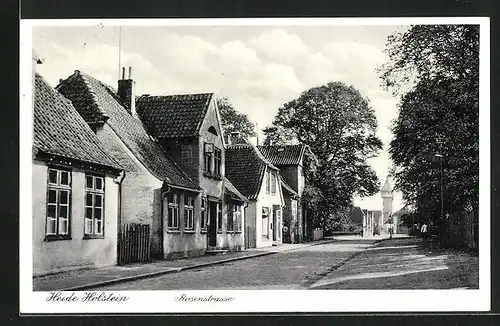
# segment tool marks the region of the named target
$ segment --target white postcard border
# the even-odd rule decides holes
[[[20,312],[29,314],[60,313],[176,313],[199,312],[422,312],[457,311],[488,311],[490,307],[490,288],[491,284],[490,265],[490,82],[490,18],[483,17],[405,18],[323,18],[215,19],[125,19],[83,20],[79,19],[35,20],[20,20],[20,205]],[[480,208],[479,241],[480,254],[479,265],[479,290],[283,290],[179,291],[113,291],[114,296],[127,296],[129,300],[122,302],[47,302],[50,292],[34,292],[32,273],[32,208],[31,204],[32,190],[31,178],[32,146],[32,113],[31,100],[32,96],[31,77],[32,34],[33,26],[90,26],[95,25],[116,26],[152,26],[211,25],[238,26],[321,25],[398,25],[421,24],[459,24],[480,24]],[[227,302],[190,302],[176,301],[182,294],[193,297],[203,297],[214,296],[235,298]],[[76,292],[82,297],[85,292]]]

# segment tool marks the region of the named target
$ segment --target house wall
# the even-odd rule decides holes
[[[297,165],[293,166],[279,166],[281,175],[287,184],[289,185],[301,196],[303,192],[305,183],[305,177],[303,173],[303,169],[301,165]]]
[[[214,100],[212,100],[209,106],[204,120],[200,128],[199,147],[199,161],[198,177],[200,181],[200,186],[204,191],[205,195],[216,197],[222,199],[223,191],[223,184],[222,179],[217,179],[212,177],[207,177],[204,173],[203,169],[204,157],[204,142],[213,143],[215,147],[221,149],[221,172],[222,178],[225,176],[225,154],[222,130],[218,119],[218,115]],[[207,131],[212,125],[217,130],[217,136]]]
[[[275,179],[278,184],[276,186],[276,192],[274,195],[270,193],[266,194],[265,183],[265,176],[262,181],[263,183],[261,186],[256,205],[256,248],[270,246],[273,244],[272,236],[273,228],[277,228],[278,232],[277,233],[276,243],[282,243],[282,231],[283,217],[277,221],[276,225],[272,227],[272,210],[275,205],[280,207],[282,213],[283,202],[283,198],[280,185],[279,184],[279,178]],[[265,218],[268,227],[268,237],[263,236],[263,228],[262,207],[269,207],[270,211],[269,217]]]
[[[121,188],[121,224],[133,223],[150,224],[151,236],[151,257],[158,257],[162,255],[162,238],[163,234],[161,216],[161,195],[163,182],[152,175],[149,171],[132,153],[113,130],[107,123],[97,129],[96,135],[108,152],[116,158],[125,169],[125,177],[123,180]]]
[[[250,201],[245,211],[245,221],[244,225],[245,235],[245,243],[248,248],[256,248],[257,234],[256,228],[257,214],[257,201]]]
[[[169,230],[165,227],[163,231],[164,233],[164,250],[163,254],[165,259],[171,259],[193,257],[204,255],[207,245],[207,233],[201,231],[201,195],[192,193],[179,192],[174,190],[180,197],[179,222],[179,230]],[[187,194],[195,198],[194,207],[194,230],[185,230],[184,198]],[[168,211],[167,206],[167,198],[163,197],[163,220],[165,221],[165,225],[167,224]]]
[[[45,162],[34,160],[32,174],[32,201],[33,223],[32,227],[33,235],[33,275],[39,275],[87,267],[97,267],[113,265],[117,262],[117,242],[118,191],[118,184],[114,182],[112,175],[105,175],[105,181],[104,238],[94,239],[83,239],[84,233],[85,170],[72,167],[71,207],[70,228],[71,239],[66,240],[46,241],[45,236],[46,213],[47,207],[47,180],[48,168]]]
[[[240,212],[242,213],[241,220],[241,224],[240,231],[227,231],[227,226],[228,212],[229,206],[227,202],[223,206],[223,220],[222,231],[217,233],[217,249],[224,249],[232,251],[240,251],[244,249],[244,231],[243,233],[245,222],[245,212],[244,205],[236,202],[232,202],[235,204],[240,204]]]

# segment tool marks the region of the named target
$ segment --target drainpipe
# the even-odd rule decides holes
[[[114,183],[118,184],[118,204],[117,225],[117,236],[120,232],[122,216],[121,208],[122,204],[122,183],[125,177],[125,172],[123,169],[118,176],[114,179],[113,180]],[[118,253],[118,244],[117,247],[117,259],[119,258]]]

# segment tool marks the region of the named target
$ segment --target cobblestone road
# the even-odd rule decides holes
[[[196,289],[200,290],[229,289],[237,290],[242,289],[304,289],[327,274],[331,269],[353,254],[361,252],[373,244],[375,240],[359,240],[355,241],[341,241],[327,244],[312,246],[301,249],[255,258],[202,268],[151,278],[94,289],[95,290],[191,290]]]
[[[260,289],[427,289],[478,288],[478,257],[462,251],[438,248],[434,243],[428,243],[422,247],[422,240],[413,238],[386,240],[374,246],[377,241],[364,239],[349,240],[313,246],[286,252],[186,271],[104,287],[96,290],[200,290],[230,289],[235,290]]]

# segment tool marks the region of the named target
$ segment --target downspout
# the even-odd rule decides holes
[[[117,230],[117,235],[121,234],[120,233],[122,216],[122,187],[122,183],[125,177],[125,172],[123,169],[118,176],[114,179],[113,180],[118,186],[118,199]],[[118,246],[117,244],[117,246],[117,261],[119,257]]]

